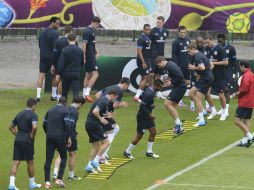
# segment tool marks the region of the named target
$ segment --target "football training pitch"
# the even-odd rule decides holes
[[[83,178],[79,181],[75,181],[71,182],[67,181],[68,167],[66,167],[64,179],[68,189],[76,190],[91,189],[119,189],[123,190],[131,189],[135,190],[144,189],[149,189],[192,190],[227,190],[254,189],[253,172],[254,146],[247,148],[237,147],[235,142],[242,138],[242,133],[233,123],[234,115],[237,104],[236,100],[232,100],[230,106],[230,115],[225,122],[220,122],[218,117],[208,122],[208,125],[188,132],[173,139],[158,139],[155,143],[153,149],[156,154],[160,155],[160,159],[149,159],[145,157],[147,142],[147,133],[138,145],[132,152],[135,159],[118,168],[108,180],[100,180]],[[0,119],[1,123],[0,132],[0,148],[1,152],[0,167],[1,174],[0,185],[0,189],[7,189],[9,181],[9,171],[12,161],[12,156],[14,137],[8,130],[9,124],[18,112],[25,108],[26,101],[28,97],[35,97],[35,89],[30,90],[0,90]],[[138,104],[133,102],[130,95],[126,95],[123,99],[129,102],[129,107],[116,110],[116,120],[120,127],[120,131],[116,137],[111,147],[109,154],[111,158],[123,158],[122,154],[129,144],[131,140],[136,133],[136,113],[138,109]],[[50,94],[43,94],[41,101],[37,106],[36,112],[39,117],[38,129],[35,141],[35,175],[37,183],[44,185],[44,179],[45,145],[45,136],[42,126],[43,118],[47,110],[56,103],[50,101]],[[81,110],[77,127],[78,135],[78,143],[77,164],[75,170],[75,174],[82,177],[86,175],[84,168],[88,161],[89,157],[89,151],[91,146],[88,142],[88,138],[84,128],[85,120],[91,105],[90,103],[86,103]],[[163,104],[163,100],[156,100],[154,113],[156,117],[156,124],[157,132],[159,133],[173,127],[174,123],[169,114],[164,108]],[[29,183],[26,168],[26,163],[22,163],[18,170],[16,181],[16,186],[22,190],[27,189]],[[197,114],[190,112],[188,107],[178,109],[181,119],[189,121],[195,121]],[[185,98],[184,101],[189,104],[189,99]],[[53,165],[52,163],[51,175],[53,171]]]

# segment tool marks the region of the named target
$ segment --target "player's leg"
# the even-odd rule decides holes
[[[73,100],[74,98],[79,96],[80,81],[80,74],[78,73],[73,73],[72,81],[71,85],[73,94]]]
[[[226,99],[226,111],[225,109],[226,113],[225,113],[228,117],[229,115],[229,110],[230,96],[230,86],[228,85],[226,85],[224,90],[224,94]]]
[[[204,97],[204,93],[203,95],[202,93],[198,91],[196,95],[196,102],[198,115],[198,119],[199,119],[196,125],[194,125],[198,127],[203,126],[207,125],[206,124],[204,118],[204,113],[203,109],[204,110],[203,108],[202,101]]]
[[[34,172],[35,174],[34,169],[34,161],[32,160],[28,160],[27,163],[27,170],[29,178],[29,183],[30,189],[40,188],[41,186],[41,184],[37,184],[35,181]]]
[[[58,154],[55,160],[54,168],[53,175],[53,180],[56,180],[57,178],[60,165],[61,159],[59,154]]]
[[[13,161],[10,171],[10,180],[8,189],[12,189],[15,190],[15,188],[17,188],[15,184],[16,175],[18,167],[19,167],[20,161],[18,160],[13,160]]]
[[[45,179],[45,188],[50,188],[52,187],[50,181],[50,169],[56,147],[56,143],[54,139],[47,139],[46,142],[46,160],[44,165]]]
[[[159,155],[157,155],[154,153],[152,148],[153,148],[155,138],[156,134],[156,129],[153,125],[153,127],[148,128],[149,133],[150,133],[148,138],[148,142],[146,154],[147,157],[158,158],[159,158]]]
[[[70,74],[65,73],[67,74],[63,74],[62,79],[62,96],[67,98],[68,97],[68,93],[71,83],[71,79],[69,75]]]
[[[143,68],[141,64],[142,63],[137,63],[138,67],[139,74],[141,75],[141,80],[139,84],[139,87],[133,99],[134,101],[138,101],[141,102],[141,100],[139,99],[145,88],[149,82],[149,70],[148,68],[146,69]]]
[[[221,114],[220,121],[224,121],[226,118],[227,117],[226,112],[226,99],[223,91],[219,93],[218,94],[220,100],[222,112]]]
[[[41,73],[40,71],[37,82],[37,90],[36,101],[39,102],[41,97],[41,92],[43,84],[43,82],[45,77],[45,73]]]
[[[216,110],[214,102],[211,96],[211,87],[205,97],[207,102],[208,102],[209,105],[211,109],[211,113],[210,114],[207,118],[209,120],[213,119],[217,114],[217,110]]]
[[[52,85],[52,89],[51,100],[53,101],[57,101],[58,100],[57,97],[57,90],[58,82],[56,80],[56,76],[55,74],[52,78],[51,85]]]
[[[85,77],[83,83],[83,97],[85,97],[85,95],[88,85],[88,83],[91,77],[91,73],[90,72],[86,72]]]
[[[60,78],[60,80],[57,87],[57,98],[59,99],[62,95],[62,81]]]
[[[143,136],[143,131],[142,133],[138,132],[137,133],[134,138],[133,138],[131,142],[127,148],[124,152],[123,155],[128,158],[133,159],[134,159],[134,158],[131,153],[131,152],[142,138]]]
[[[64,173],[67,161],[67,150],[66,143],[64,139],[57,139],[56,142],[56,147],[58,152],[59,152],[61,160],[59,170],[58,176],[56,181],[54,182],[60,187],[64,187],[66,186],[62,180]]]

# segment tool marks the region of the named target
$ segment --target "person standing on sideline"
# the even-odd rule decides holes
[[[241,129],[244,134],[244,136],[239,145],[239,146],[248,147],[253,143],[253,136],[250,131],[250,121],[251,119],[254,106],[254,96],[253,98],[254,90],[254,75],[252,71],[251,70],[250,65],[249,63],[245,61],[241,61],[240,64],[240,69],[243,73],[243,74],[239,90],[235,95],[238,97],[238,107],[236,111],[235,118],[235,124]]]
[[[68,36],[71,33],[73,33],[73,29],[72,26],[65,26],[64,31],[64,36],[63,36],[57,40],[54,46],[53,53],[52,58],[53,56],[53,59],[51,67],[51,74],[55,76],[57,74],[57,70],[60,56],[63,48],[67,47],[69,45]],[[59,99],[61,97],[62,93],[62,83],[61,79],[58,83],[57,92],[57,98]],[[78,46],[77,42],[76,45]]]
[[[171,61],[168,62],[164,57],[160,56],[159,56],[155,59],[155,63],[159,68],[163,68],[167,71],[168,77],[164,82],[166,86],[172,86],[172,89],[170,93],[164,103],[165,106],[168,111],[174,120],[175,122],[175,129],[174,133],[177,135],[181,134],[181,133],[184,129],[178,113],[176,109],[177,106],[180,101],[184,96],[187,89],[186,80],[185,82],[184,76],[179,66],[175,63]]]
[[[66,186],[62,179],[66,165],[67,159],[67,147],[71,147],[71,132],[72,134],[71,128],[69,122],[70,121],[68,108],[66,107],[67,103],[67,99],[65,97],[61,97],[59,100],[58,104],[56,105],[52,108],[48,110],[44,118],[43,127],[44,130],[46,134],[46,160],[44,165],[45,177],[45,188],[52,188],[50,181],[50,170],[55,151],[56,150],[59,152],[61,160],[60,165],[59,174],[58,172],[58,177],[55,182],[56,185],[62,188]],[[67,142],[66,144],[66,140],[67,138]]]
[[[98,27],[99,26],[101,21],[99,17],[95,16],[92,21],[92,23],[90,26],[86,27],[83,33],[83,42],[82,47],[84,55],[85,73],[86,71],[85,75],[83,87],[83,97],[88,101],[92,103],[94,101],[92,97],[90,96],[90,92],[95,83],[99,76],[98,71],[98,67],[96,61],[99,55],[99,51],[97,49],[95,45],[95,38],[96,36],[95,31]]]
[[[133,101],[140,101],[140,96],[145,88],[148,84],[149,80],[149,73],[151,66],[151,58],[150,60],[151,52],[150,48],[151,44],[151,41],[149,37],[150,31],[151,33],[151,28],[149,24],[145,24],[143,27],[143,32],[142,34],[137,41],[137,65],[139,73],[141,76],[141,80],[139,84],[139,87],[136,94],[133,99],[135,100]]]
[[[57,30],[60,26],[60,19],[57,17],[52,17],[50,20],[50,25],[49,27],[44,29],[40,34],[39,41],[40,57],[39,76],[37,82],[37,89],[36,102],[40,102],[42,86],[43,86],[43,82],[46,74],[51,68],[52,62],[52,56],[55,43],[59,37]],[[56,101],[58,100],[57,95],[57,83],[53,77],[52,84],[52,92],[51,99],[52,101]]]
[[[220,121],[224,121],[227,117],[226,112],[226,99],[224,94],[224,90],[226,85],[226,67],[228,64],[228,58],[227,58],[225,49],[220,45],[215,43],[213,37],[209,35],[205,37],[206,45],[205,50],[205,54],[210,61],[213,66],[214,64],[214,67],[212,71],[214,78],[214,83],[213,87],[218,95],[220,100],[222,111],[221,118],[220,116]],[[209,115],[208,120],[213,119],[217,114],[218,113],[212,110],[211,114]],[[210,93],[208,93],[208,96],[210,96]]]
[[[228,64],[226,68],[226,84],[224,90],[224,92],[226,100],[226,115],[229,116],[229,105],[231,92],[230,92],[233,80],[233,76],[234,72],[237,73],[237,60],[235,47],[230,44],[226,43],[226,38],[224,34],[218,34],[217,36],[218,44],[219,44],[225,49],[227,58],[228,58]],[[222,111],[222,109],[217,113],[220,115],[221,115]]]
[[[158,16],[157,19],[156,27],[153,28],[149,36],[151,41],[151,70],[149,74],[149,86],[153,86],[154,79],[160,79],[160,76],[163,75],[163,70],[157,67],[156,66],[154,62],[155,58],[158,56],[164,56],[165,44],[167,38],[169,33],[167,29],[164,26],[165,22],[165,18],[162,16]],[[163,97],[160,91],[157,92],[157,97],[163,99],[165,99],[164,95]]]
[[[100,167],[99,161],[104,153],[106,151],[110,144],[106,132],[103,127],[104,126],[108,124],[108,122],[105,118],[107,117],[107,114],[110,103],[112,103],[116,97],[116,93],[114,90],[110,90],[106,96],[103,96],[95,101],[92,106],[88,114],[87,119],[85,124],[85,128],[89,138],[89,142],[90,144],[91,142],[92,146],[90,153],[90,159],[88,163],[85,168],[86,171],[89,172],[93,173],[97,173],[97,171],[102,172],[101,168]]]
[[[72,33],[68,35],[69,46],[65,47],[62,51],[59,62],[57,73],[58,73],[56,77],[57,81],[59,81],[61,76],[62,82],[62,90],[63,88],[62,96],[67,98],[69,88],[72,87],[73,95],[73,99],[79,96],[81,68],[83,67],[83,53],[81,48],[76,45],[76,35]]]
[[[159,158],[159,155],[155,154],[152,150],[156,134],[155,121],[154,123],[155,117],[152,112],[155,106],[154,105],[154,100],[156,93],[156,91],[160,91],[163,87],[163,83],[160,79],[156,79],[153,86],[151,87],[146,87],[145,91],[143,92],[141,101],[139,109],[136,118],[137,116],[137,133],[133,139],[128,147],[123,154],[126,158],[134,159],[134,158],[131,153],[132,150],[138,143],[142,138],[146,130],[148,130],[150,134],[149,133],[146,155],[148,157],[155,158]]]
[[[27,163],[27,170],[29,178],[30,183],[29,186],[30,189],[40,188],[42,184],[38,184],[35,182],[34,175],[34,141],[37,130],[37,127],[38,117],[36,113],[34,113],[36,108],[36,100],[31,98],[27,100],[27,108],[19,113],[17,115],[12,122],[9,128],[9,129],[15,137],[13,155],[13,161],[12,166],[10,172],[10,181],[9,185],[8,190],[18,190],[18,189],[15,184],[15,181],[17,170],[21,161],[26,161]]]
[[[192,43],[190,39],[186,37],[187,33],[187,30],[185,26],[179,26],[178,29],[178,37],[173,41],[172,46],[172,59],[180,68],[184,76],[185,82],[186,80],[186,85],[189,85],[190,83],[190,73],[188,69],[188,65],[190,62],[190,61],[187,48],[188,44]],[[179,102],[179,106],[185,106],[185,105],[182,100]]]
[[[75,97],[73,100],[72,104],[68,107],[70,115],[69,117],[70,119],[70,127],[72,128],[71,139],[72,144],[71,145],[68,149],[69,155],[69,164],[68,162],[69,168],[69,172],[68,179],[69,181],[73,181],[80,180],[81,178],[75,175],[74,170],[76,163],[77,152],[78,148],[77,143],[77,135],[76,126],[78,119],[79,115],[79,111],[82,107],[85,102],[85,99],[82,97]],[[53,176],[53,179],[56,180],[58,175],[59,168],[61,160],[61,159],[59,154],[56,160],[55,159],[55,164]]]

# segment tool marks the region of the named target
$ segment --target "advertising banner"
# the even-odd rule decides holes
[[[100,17],[102,21],[101,25],[106,29],[125,30],[141,30],[145,23],[155,26],[157,17],[162,15],[165,19],[167,28],[171,29],[175,29],[180,25],[185,25],[187,29],[196,30],[226,31],[233,33],[243,33],[254,32],[254,27],[251,27],[254,21],[253,17],[254,9],[254,0],[193,0],[57,0],[0,0],[0,27],[19,27],[38,28],[48,26],[48,21],[52,16],[56,16],[60,18],[63,25],[72,25],[75,27],[84,27],[90,24],[93,16],[95,15]]]

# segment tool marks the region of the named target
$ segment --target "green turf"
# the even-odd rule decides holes
[[[232,105],[230,108],[231,116],[224,122],[219,122],[217,119],[209,122],[207,126],[190,132],[183,135],[172,140],[161,140],[154,144],[154,151],[161,156],[158,160],[147,159],[144,155],[146,150],[147,140],[147,134],[137,147],[132,152],[136,159],[119,168],[108,181],[103,181],[88,179],[83,179],[78,182],[67,182],[66,177],[68,172],[68,168],[66,168],[64,179],[67,185],[67,189],[143,189],[153,184],[156,180],[164,178],[192,164],[241,138],[242,134],[234,125],[232,116],[235,111],[236,106],[236,102],[232,100]],[[175,179],[176,183],[211,184],[222,185],[236,184],[239,186],[254,186],[254,182],[247,178],[254,172],[247,172],[249,167],[252,167],[251,158],[253,158],[253,149],[244,149],[234,148],[234,149],[198,168],[180,177]],[[9,181],[9,170],[12,160],[12,156],[14,136],[9,132],[8,127],[10,122],[16,114],[24,108],[26,99],[35,96],[35,90],[2,90],[0,93],[0,118],[1,124],[0,131],[1,151],[0,168],[1,172],[0,189],[6,189]],[[110,157],[121,157],[123,152],[129,144],[136,131],[136,120],[135,116],[138,108],[137,104],[132,101],[130,95],[123,98],[130,103],[130,107],[117,110],[116,119],[120,127],[120,131],[111,148]],[[44,172],[43,168],[45,159],[45,135],[42,128],[42,120],[45,113],[54,103],[49,100],[51,94],[44,94],[38,106],[36,112],[39,116],[39,128],[35,142],[35,162],[36,182],[44,184]],[[82,109],[80,114],[77,128],[78,132],[78,143],[79,147],[77,164],[76,169],[76,174],[83,177],[85,173],[83,169],[88,162],[90,145],[88,141],[87,135],[84,130],[84,124],[86,116],[90,107],[88,102]],[[163,101],[157,99],[155,112],[157,129],[158,132],[165,130],[173,126],[174,122],[166,111],[163,106]],[[27,189],[28,185],[28,178],[26,172],[26,164],[22,163],[18,171],[16,185],[21,189]],[[196,114],[190,112],[186,109],[179,109],[181,119],[192,120],[196,119]],[[176,187],[164,185],[159,189],[188,189],[185,187]],[[199,189],[191,187],[190,189]],[[243,183],[240,182],[243,178]]]

